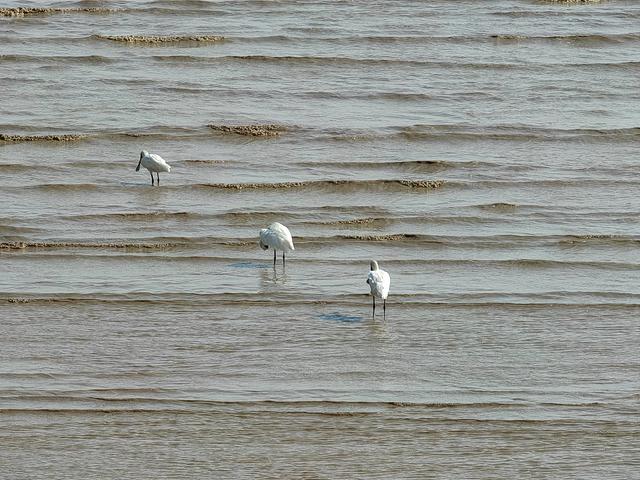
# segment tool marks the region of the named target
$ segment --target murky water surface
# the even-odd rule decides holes
[[[45,13],[6,11],[0,19],[0,360],[0,463],[7,478],[139,478],[637,478],[640,467],[640,355],[640,254],[638,152],[640,133],[640,4],[619,0],[593,5],[513,0],[469,1],[186,1],[5,2],[4,7],[53,7]],[[297,249],[274,268],[271,255],[257,247],[257,231],[275,220],[288,225]],[[385,318],[372,319],[365,274],[373,257],[393,279]],[[162,155],[173,167],[154,188],[146,171],[134,172],[142,148]],[[254,136],[225,131],[228,126],[278,125],[278,135]],[[144,38],[122,41],[124,35],[183,37],[167,42]]]

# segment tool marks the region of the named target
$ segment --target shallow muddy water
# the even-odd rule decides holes
[[[194,1],[5,2],[4,7],[52,7],[46,12],[5,11],[0,19],[0,338],[0,463],[7,478],[139,478],[636,478],[640,469],[640,356],[640,256],[638,150],[640,135],[640,4],[616,0],[592,5],[515,0],[467,1]],[[275,220],[290,227],[296,247],[284,266],[258,247],[257,231]],[[372,317],[366,276],[370,258],[392,275],[386,320]],[[142,148],[163,156],[173,168],[152,188],[147,171],[134,172]],[[235,130],[239,124],[264,128]]]

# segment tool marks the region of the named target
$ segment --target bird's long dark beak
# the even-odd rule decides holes
[[[136,172],[140,170],[141,162],[141,158],[135,170]]]

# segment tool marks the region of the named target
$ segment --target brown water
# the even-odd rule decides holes
[[[279,1],[7,2],[4,7],[51,7],[68,10],[0,17],[0,334],[0,462],[3,479],[132,478],[640,478],[640,326],[640,245],[637,154],[640,135],[640,4],[622,0],[590,5],[518,0],[409,2]],[[274,220],[288,225],[297,247],[283,268],[257,246],[257,231]],[[366,275],[372,257],[393,279],[385,318],[372,319]],[[161,154],[173,167],[151,188],[147,172],[134,172],[141,149]]]

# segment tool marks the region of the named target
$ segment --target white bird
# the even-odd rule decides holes
[[[261,229],[259,235],[260,239],[259,244],[262,249],[267,250],[270,246],[274,251],[274,267],[276,263],[276,250],[282,250],[283,266],[285,263],[285,252],[295,250],[291,234],[287,227],[277,222],[274,222],[266,228]]]
[[[388,297],[390,286],[390,277],[387,272],[379,268],[377,261],[373,260],[370,263],[370,270],[366,282],[370,287],[371,293],[373,297],[373,315],[375,318],[375,301],[376,297],[383,300],[383,315],[386,319],[386,298]]]
[[[171,168],[162,157],[156,154],[151,154],[144,150],[140,154],[140,159],[138,164],[136,168],[136,172],[140,170],[141,165],[149,171],[151,176],[152,184],[154,186],[154,181],[153,172],[156,172],[157,176],[157,185],[160,186],[159,172],[170,172]]]

